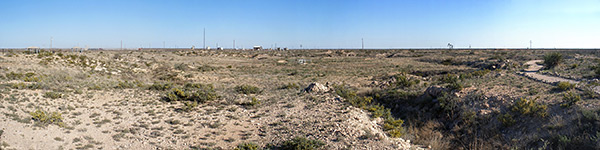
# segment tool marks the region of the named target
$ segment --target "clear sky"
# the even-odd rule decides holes
[[[119,48],[122,40],[126,48],[151,47],[172,47],[202,47],[203,29],[206,28],[206,46],[232,48],[234,39],[237,47],[248,48],[258,44],[268,48],[276,44],[280,47],[302,48],[361,48],[361,38],[364,38],[365,48],[439,48],[446,47],[447,43],[453,43],[457,47],[477,47],[520,48],[528,47],[531,39],[535,48],[600,48],[600,0],[388,0],[207,0],[71,0],[0,0],[0,47],[18,48],[32,46],[48,48],[53,37],[53,47],[69,48],[75,46],[88,47]]]

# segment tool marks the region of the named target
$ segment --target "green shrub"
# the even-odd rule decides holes
[[[285,141],[281,144],[280,149],[285,150],[315,150],[325,145],[325,143],[319,140],[313,140],[302,137],[296,137],[292,139]]]
[[[447,88],[454,90],[460,91],[461,90],[465,87],[464,86],[463,84],[459,82],[454,82],[456,83],[451,83],[447,85]]]
[[[365,96],[361,97],[357,95],[356,91],[354,91],[354,90],[342,85],[334,85],[334,87],[336,94],[345,99],[350,105],[355,107],[360,108],[366,109],[369,104],[371,104],[371,103],[373,99],[372,97],[367,97]]]
[[[402,119],[396,119],[392,117],[389,117],[384,120],[383,130],[387,132],[390,136],[390,137],[397,138],[402,136],[404,132],[404,128],[402,126],[404,122]]]
[[[502,115],[499,115],[497,118],[503,125],[508,127],[514,125],[516,121],[514,119],[512,115],[508,113]]]
[[[23,76],[23,74],[21,73],[9,72],[11,73],[7,73],[6,72],[5,77],[10,80],[14,80],[21,79]]]
[[[561,91],[566,91],[574,88],[575,86],[575,84],[572,84],[568,82],[559,82],[557,85],[558,89],[563,90]]]
[[[122,82],[124,81],[119,81],[115,87],[113,88],[120,89],[126,89],[133,88],[137,86],[141,86],[141,83],[138,81],[130,82],[126,81]]]
[[[182,109],[183,111],[187,112],[191,111],[198,106],[198,102],[194,101],[185,101],[183,102],[184,106]]]
[[[259,146],[255,143],[249,142],[251,143],[244,143],[238,144],[236,148],[233,150],[258,150],[259,148]]]
[[[300,87],[298,84],[294,83],[289,83],[284,85],[279,89],[299,89]]]
[[[176,64],[174,65],[174,69],[175,69],[183,71],[187,71],[189,68],[189,66],[187,64],[183,63],[178,63],[180,64]]]
[[[367,109],[368,111],[372,113],[372,117],[375,118],[382,117],[386,118],[391,116],[391,113],[389,108],[385,108],[384,106],[377,104],[379,105],[370,105]]]
[[[218,98],[218,96],[214,90],[213,86],[209,84],[210,85],[202,84],[191,84],[187,83],[183,88],[172,88],[170,92],[167,92],[165,96],[163,96],[163,100],[168,101],[166,102],[175,101],[194,101],[200,103],[202,103],[213,100]]]
[[[563,58],[562,54],[555,52],[553,53],[551,53],[544,56],[544,65],[549,69],[553,68],[557,66],[561,63]]]
[[[468,74],[464,75],[468,77],[463,77],[461,74],[461,78],[479,77],[481,77],[491,72],[492,71],[488,69],[484,69],[482,70],[477,70],[470,73],[466,73]]]
[[[396,86],[405,87],[410,87],[414,85],[416,85],[420,83],[420,80],[416,79],[412,79],[408,78],[405,74],[396,74],[398,75],[394,75],[394,77],[396,80],[395,84]]]
[[[337,95],[341,97],[346,99],[346,102],[355,107],[365,109],[372,113],[372,118],[382,117],[384,120],[384,124],[383,126],[385,131],[392,137],[396,138],[402,136],[404,132],[404,128],[401,126],[404,122],[403,120],[394,118],[391,114],[391,109],[387,108],[380,104],[371,104],[373,100],[373,97],[369,97],[363,96],[364,97],[357,96],[356,91],[346,87],[342,85],[333,85]],[[394,97],[405,97],[403,98],[409,97],[410,94],[405,92],[387,92],[387,94],[394,95]]]
[[[538,103],[534,100],[528,100],[524,98],[522,98],[516,102],[512,107],[512,111],[517,112],[524,115],[536,115],[542,117],[546,117],[547,115],[547,105],[545,105]]]
[[[578,64],[572,64],[571,67],[571,69],[574,69],[578,67]]]
[[[260,104],[261,102],[255,97],[251,97],[250,102],[245,103],[244,105],[250,106],[254,106]]]
[[[40,58],[51,56],[54,54],[52,52],[44,51],[40,51],[42,52],[38,53],[37,57]]]
[[[201,72],[214,71],[219,69],[219,67],[216,67],[208,65],[202,65],[198,67],[197,66],[197,70]]]
[[[21,73],[10,72],[10,73],[5,74],[6,79],[11,80],[22,80],[26,82],[36,82],[40,81],[40,78],[36,76],[36,74],[32,72],[26,73],[25,74]]]
[[[569,107],[576,104],[577,102],[581,101],[581,96],[577,94],[575,94],[572,92],[568,92],[564,94],[563,99],[563,103],[559,106],[564,107]]]
[[[447,74],[441,78],[441,80],[443,83],[447,83],[446,87],[453,90],[457,90],[459,91],[463,89],[464,87],[464,86],[460,81],[460,76],[453,74]]]
[[[235,91],[236,91],[243,94],[257,94],[261,93],[261,92],[260,88],[250,85],[240,85],[235,87]]]
[[[40,125],[45,126],[49,124],[55,124],[61,127],[64,127],[63,119],[60,112],[51,112],[51,113],[43,111],[39,109],[35,110],[37,111],[31,112],[30,111],[30,116],[31,114],[33,120]]]
[[[452,65],[453,63],[453,59],[451,58],[450,58],[443,60],[441,63],[441,64],[446,65]]]
[[[353,90],[343,85],[334,85],[334,87],[336,94],[343,98],[348,99],[348,98],[357,97],[357,95],[356,91]]]
[[[44,97],[53,99],[62,98],[63,96],[64,95],[56,92],[45,92],[43,96]]]
[[[170,83],[155,83],[157,82],[154,83],[148,87],[148,90],[151,90],[164,91],[172,88],[174,86]]]

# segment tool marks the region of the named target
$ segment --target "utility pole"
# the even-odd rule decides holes
[[[235,44],[235,40],[233,40],[233,49],[235,50],[236,49]]]
[[[120,43],[121,47],[120,50],[123,50],[123,41],[121,39],[121,45]]]
[[[532,49],[532,40],[530,40],[530,49]]]
[[[362,48],[360,49],[364,50],[364,40],[365,39],[361,38]]]
[[[205,27],[203,30],[203,49],[206,49],[205,42]]]
[[[52,49],[53,37],[51,37],[50,44],[50,49]]]
[[[163,41],[163,48],[166,48],[165,41]]]

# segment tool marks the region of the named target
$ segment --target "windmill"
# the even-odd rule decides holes
[[[453,44],[449,43],[447,45],[449,49],[453,49]]]

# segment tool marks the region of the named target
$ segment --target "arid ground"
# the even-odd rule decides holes
[[[23,50],[7,50],[0,55],[0,149],[254,149],[491,149],[600,149],[600,101],[597,88],[600,84],[600,54],[592,50],[300,50],[278,51],[198,50],[175,50],[146,49],[139,51],[88,51],[73,54],[70,50],[34,53]]]

